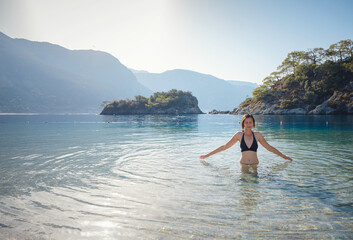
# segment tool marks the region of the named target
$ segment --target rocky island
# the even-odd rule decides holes
[[[288,54],[287,57],[277,69],[278,71],[272,73],[262,81],[264,83],[254,90],[252,98],[248,98],[229,114],[242,114],[246,113],[261,114],[353,114],[353,40],[347,39],[331,45],[328,49],[318,48],[310,49],[307,51],[295,51]],[[218,114],[223,112],[213,111],[213,114]]]
[[[99,114],[104,115],[139,115],[137,114],[145,115],[149,114],[153,115],[158,114],[203,114],[203,113],[198,106],[198,102],[197,98],[192,95],[191,92],[186,92],[179,90],[173,89],[167,92],[156,92],[148,98],[141,96],[135,96],[135,100],[123,100],[108,102],[110,101],[104,101],[102,104],[104,107],[103,111]]]

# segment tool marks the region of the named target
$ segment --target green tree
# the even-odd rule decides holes
[[[278,68],[279,71],[283,73],[289,74],[293,73],[297,65],[298,65],[304,60],[305,52],[301,51],[294,51],[289,53],[282,63]]]
[[[353,58],[353,41],[349,39],[345,40],[342,40],[337,43],[330,45],[329,49],[327,49],[326,54],[326,55],[330,57],[332,61],[337,61],[342,62],[350,58],[350,59]]]
[[[111,101],[103,101],[100,106],[99,109],[103,108],[107,105],[111,103]]]
[[[308,59],[310,60],[312,64],[321,64],[324,59],[325,61],[326,56],[325,54],[325,50],[322,48],[315,48],[313,49],[309,49],[306,53]]]

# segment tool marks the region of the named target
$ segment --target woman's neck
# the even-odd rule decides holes
[[[245,129],[244,132],[246,135],[251,135],[252,134],[252,130],[250,129]]]

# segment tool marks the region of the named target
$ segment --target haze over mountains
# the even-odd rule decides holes
[[[151,91],[139,83],[134,75],[130,70],[120,63],[118,59],[107,53],[99,51],[87,50],[69,50],[57,45],[44,42],[35,42],[22,39],[13,39],[0,32],[0,112],[52,112],[75,113],[92,112],[97,113],[100,105],[104,100],[131,98],[138,94],[145,95],[151,95]]]
[[[24,113],[28,112],[47,113],[98,113],[100,104],[105,100],[133,99],[137,95],[148,97],[155,91],[168,91],[173,88],[186,91],[190,91],[197,97],[201,110],[206,111],[214,109],[221,110],[232,110],[249,95],[257,85],[252,83],[236,81],[227,81],[208,75],[181,69],[168,71],[161,73],[149,73],[145,71],[132,71],[125,66],[116,58],[106,52],[89,50],[70,50],[55,44],[43,42],[36,42],[23,39],[13,39],[0,32],[0,112]]]
[[[194,96],[198,99],[201,110],[206,111],[210,111],[214,109],[221,110],[231,110],[238,106],[241,102],[245,100],[247,95],[251,96],[252,92],[258,85],[254,83],[239,81],[226,81],[210,75],[182,69],[175,69],[177,70],[172,70],[161,73],[151,73],[144,71],[133,71],[139,82],[153,91],[167,91],[174,88],[185,91],[191,91]]]

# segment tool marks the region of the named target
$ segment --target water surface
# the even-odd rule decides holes
[[[353,116],[256,116],[256,130],[261,132],[270,144],[295,160],[291,163],[268,151],[259,145],[258,154],[260,162],[257,173],[242,173],[238,162],[241,153],[239,143],[227,150],[200,161],[199,156],[207,153],[227,142],[240,127],[240,116],[224,115],[148,116],[51,115],[8,116],[1,115],[0,120],[0,238],[103,239],[174,239],[199,238],[254,239],[260,238],[289,239],[307,238],[322,239],[353,239]]]

